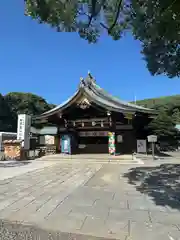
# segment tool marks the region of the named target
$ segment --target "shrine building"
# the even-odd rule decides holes
[[[114,136],[114,142],[110,142],[115,146],[115,152],[121,154],[136,152],[137,146],[137,139],[147,139],[146,125],[156,116],[155,110],[147,108],[123,101],[122,100],[112,96],[103,89],[97,85],[96,81],[89,72],[88,75],[85,79],[81,78],[78,88],[74,95],[70,97],[67,101],[46,112],[39,116],[34,116],[33,121],[49,130],[45,133],[56,137],[56,148],[57,152],[62,152],[71,154],[88,153],[109,153],[109,135]]]

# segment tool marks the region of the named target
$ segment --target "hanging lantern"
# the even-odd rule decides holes
[[[64,119],[65,125],[66,128],[68,124],[66,119]]]
[[[102,120],[101,123],[101,127],[104,127],[104,124]]]
[[[92,123],[92,126],[95,126],[96,124],[96,122],[94,120]]]
[[[109,125],[112,126],[112,120],[110,116],[109,121]]]

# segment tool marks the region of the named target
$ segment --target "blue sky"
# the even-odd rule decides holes
[[[74,93],[79,82],[80,76],[85,77],[89,69],[99,85],[112,94],[126,100],[133,100],[135,94],[138,100],[139,99],[169,95],[179,94],[180,90],[180,79],[169,79],[163,76],[152,77],[148,71],[140,53],[141,48],[139,42],[133,40],[131,36],[126,36],[121,40],[116,42],[107,37],[102,37],[98,43],[92,46],[83,40],[75,33],[58,33],[46,25],[41,25],[27,17],[24,16],[24,6],[22,0],[1,0],[0,7],[0,28],[1,32],[0,43],[0,93],[5,94],[12,91],[31,92],[39,95],[43,97],[49,102],[57,104],[65,100]]]

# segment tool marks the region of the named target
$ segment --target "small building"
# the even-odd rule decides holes
[[[62,152],[67,152],[71,154],[84,153],[109,153],[109,133],[114,133],[115,149],[116,153],[131,153],[137,150],[137,139],[147,139],[146,126],[156,114],[154,110],[150,109],[123,101],[111,95],[97,85],[96,81],[89,72],[88,75],[85,79],[81,78],[78,88],[74,95],[65,102],[39,116],[34,116],[33,122],[49,129],[47,134],[55,136],[56,140],[57,151]],[[53,130],[52,135],[50,129],[52,128]]]

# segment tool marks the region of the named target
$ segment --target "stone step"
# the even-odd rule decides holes
[[[42,159],[48,158],[57,159],[86,159],[103,160],[126,160],[124,159],[130,160],[134,159],[134,156],[132,155],[122,155],[112,156],[108,154],[81,154],[73,155],[59,154],[56,154],[52,155],[47,155],[42,157]]]
[[[36,161],[56,161],[62,163],[100,163],[104,164],[105,163],[124,164],[143,164],[143,162],[139,159],[134,156],[135,157],[129,156],[113,156],[107,156],[103,158],[102,156],[100,157],[96,157],[96,158],[89,155],[90,156],[74,155],[64,155],[58,154],[60,155],[54,155],[44,156],[40,158],[36,159]]]

